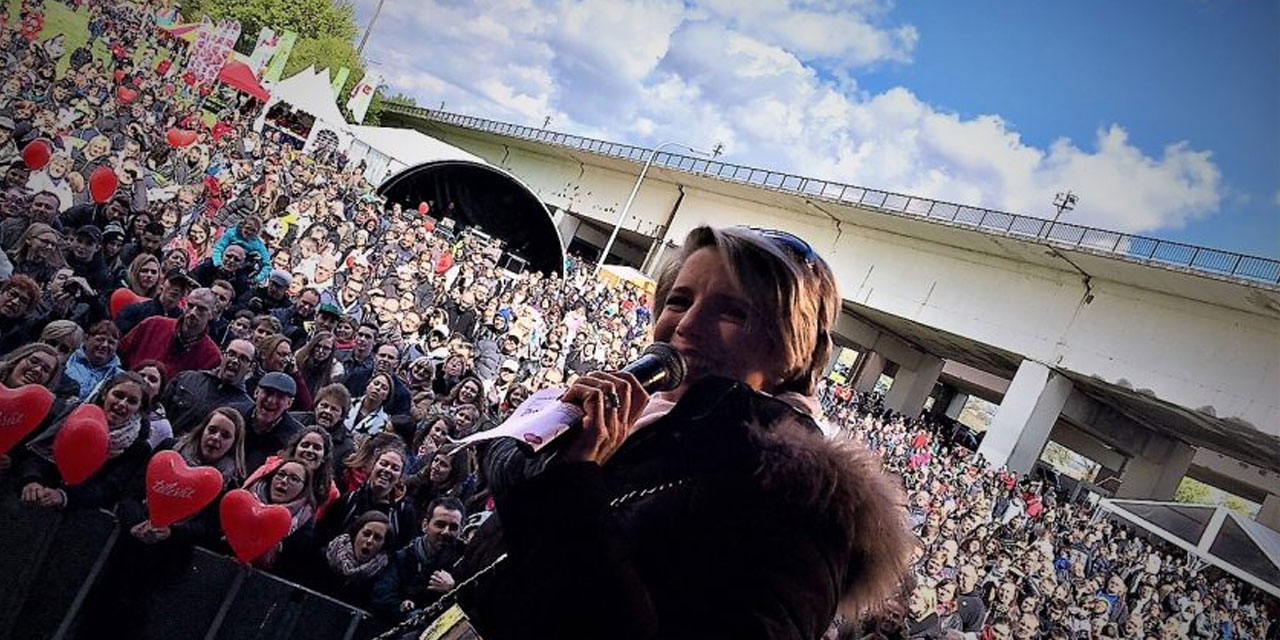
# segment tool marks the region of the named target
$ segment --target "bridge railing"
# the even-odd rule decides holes
[[[841,183],[681,154],[661,151],[654,158],[654,166],[785,193],[815,198],[890,214],[903,215],[1001,235],[1037,240],[1159,266],[1178,268],[1255,283],[1280,284],[1280,260],[1090,227],[1001,211]],[[641,163],[651,153],[649,148],[635,146],[432,109],[385,103],[384,111]]]

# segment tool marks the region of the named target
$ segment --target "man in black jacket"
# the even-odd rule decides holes
[[[278,453],[302,427],[287,411],[297,393],[296,383],[289,375],[279,372],[269,372],[262,376],[254,392],[254,402],[233,406],[244,416],[246,424],[245,457],[246,468],[255,469],[264,464],[267,458]]]
[[[103,232],[97,227],[92,225],[83,225],[76,229],[68,250],[65,254],[67,266],[72,269],[75,275],[82,277],[99,293],[103,293],[110,284],[108,270],[105,263],[100,255],[100,246]]]
[[[216,369],[201,371],[185,371],[176,375],[166,388],[160,399],[175,435],[180,436],[200,426],[209,413],[217,407],[243,405],[251,401],[243,386],[243,381],[251,369],[256,350],[251,342],[237,339],[230,342],[223,352],[221,363]]]
[[[373,585],[370,604],[373,611],[389,620],[398,620],[413,609],[431,604],[456,584],[451,572],[462,556],[463,546],[458,538],[465,515],[465,507],[455,498],[446,496],[432,500],[422,521],[422,535],[414,539],[404,548],[393,555],[386,569],[378,575]]]
[[[191,272],[192,277],[204,287],[211,287],[216,280],[224,280],[230,283],[235,290],[236,298],[249,291],[250,285],[244,268],[246,253],[243,247],[234,244],[227,247],[223,254],[221,265],[215,265],[211,257],[203,260]],[[233,305],[232,309],[238,308]]]

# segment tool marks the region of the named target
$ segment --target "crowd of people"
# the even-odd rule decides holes
[[[285,506],[291,515],[290,533],[255,565],[358,606],[392,623],[454,590],[469,535],[494,512],[494,499],[474,451],[456,449],[450,441],[501,423],[534,390],[568,385],[588,372],[617,369],[635,358],[653,337],[653,301],[633,285],[606,285],[571,257],[560,274],[511,273],[498,267],[486,239],[436,235],[416,207],[384,202],[342,155],[320,158],[299,151],[286,133],[252,131],[253,108],[232,97],[214,114],[200,91],[178,89],[186,45],[155,28],[146,6],[95,0],[68,4],[89,17],[93,41],[67,53],[60,35],[41,34],[42,0],[24,0],[19,23],[0,26],[4,50],[0,110],[0,386],[44,385],[57,399],[44,424],[0,459],[0,479],[7,498],[33,509],[110,509],[127,533],[88,605],[91,616],[133,611],[154,587],[129,567],[156,562],[180,572],[191,546],[227,550],[214,506],[169,527],[148,521],[142,475],[154,451],[176,450],[189,464],[217,468],[225,490],[244,487],[264,503]],[[865,396],[835,406],[836,437],[850,438],[876,451],[909,490],[909,519],[921,541],[914,579],[881,616],[843,625],[831,632],[911,639],[961,634],[970,640],[1112,638],[1276,639],[1277,629],[1259,597],[1231,580],[1208,581],[1193,572],[1186,556],[1158,548],[1079,505],[1061,503],[1023,478],[980,468],[901,417],[885,420]],[[103,408],[109,432],[108,462],[84,484],[68,485],[53,462],[53,442],[72,410],[86,402]],[[110,167],[119,183],[114,196],[97,202],[88,182],[100,167]],[[48,164],[33,170],[21,151],[36,138],[50,141]],[[173,128],[199,132],[196,144],[175,148],[165,135]]]
[[[984,466],[971,449],[957,445],[943,424],[885,411],[879,393],[858,394],[841,385],[831,385],[825,395],[830,414],[842,427],[841,433],[880,454],[887,470],[902,478],[908,493],[908,519],[920,542],[912,577],[898,600],[886,604],[884,614],[857,627],[855,636],[891,639],[936,638],[995,640],[1034,640],[1119,639],[1274,640],[1280,632],[1280,603],[1265,593],[1200,563],[1183,551],[1152,536],[1143,536],[1125,523],[1107,518],[1087,501],[1070,502],[1043,480]]]

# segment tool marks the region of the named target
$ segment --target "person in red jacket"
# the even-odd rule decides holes
[[[140,323],[125,335],[118,348],[118,354],[127,367],[144,360],[154,359],[163,362],[172,376],[184,371],[213,369],[220,364],[221,354],[217,346],[208,334],[208,323],[214,312],[216,297],[211,289],[201,288],[193,291],[187,296],[185,309],[180,317],[176,319],[159,316],[148,318]]]

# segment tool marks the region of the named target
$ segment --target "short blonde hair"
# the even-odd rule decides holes
[[[752,319],[768,338],[774,351],[785,364],[782,379],[775,387],[765,390],[773,393],[792,392],[812,395],[818,379],[825,369],[832,350],[831,330],[838,315],[841,299],[830,267],[807,246],[793,246],[791,241],[769,231],[740,227],[716,228],[701,226],[690,231],[682,247],[661,269],[656,287],[654,317],[660,316],[666,300],[685,261],[695,252],[704,248],[714,248],[727,265],[731,277],[753,306]]]

